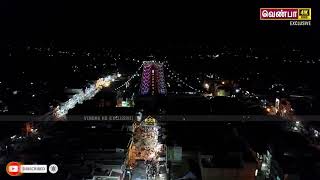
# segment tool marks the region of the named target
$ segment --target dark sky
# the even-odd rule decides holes
[[[3,30],[1,34],[5,43],[15,41],[19,42],[30,41],[40,43],[47,43],[53,40],[59,44],[67,46],[133,46],[143,44],[149,46],[165,45],[172,43],[182,44],[187,43],[209,43],[217,45],[226,43],[237,44],[250,44],[254,46],[268,46],[274,43],[304,45],[310,45],[311,41],[318,42],[319,21],[316,0],[245,0],[198,2],[199,1],[174,3],[167,2],[151,3],[144,2],[136,3],[128,2],[116,3],[92,3],[94,2],[52,0],[22,1],[5,0],[1,1],[0,10],[1,15],[4,19],[1,26]],[[259,22],[259,7],[312,7],[312,27],[290,27],[288,21],[280,22]]]

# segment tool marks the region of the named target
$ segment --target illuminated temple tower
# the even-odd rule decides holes
[[[152,61],[144,61],[143,64],[143,69],[142,76],[139,93],[142,95],[166,95],[167,92],[166,87],[164,76],[163,68],[163,64],[158,62]]]

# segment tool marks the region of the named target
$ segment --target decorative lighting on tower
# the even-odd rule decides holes
[[[140,86],[140,94],[142,95],[146,95],[150,94],[153,95],[157,94],[161,94],[163,95],[167,93],[165,79],[164,80],[163,64],[158,62],[152,61],[146,61],[144,62],[143,63],[143,67],[142,78]]]

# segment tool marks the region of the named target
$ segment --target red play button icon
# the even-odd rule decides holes
[[[18,162],[11,162],[7,164],[6,169],[7,173],[11,176],[20,176],[21,174],[21,164]]]

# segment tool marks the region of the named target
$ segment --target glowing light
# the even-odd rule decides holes
[[[80,91],[80,92],[72,96],[72,98],[71,98],[64,103],[63,103],[59,106],[57,106],[54,112],[54,115],[58,118],[60,118],[66,115],[70,109],[74,108],[77,104],[81,104],[85,101],[90,99],[96,95],[100,90],[104,88],[109,87],[112,81],[113,80],[117,78],[117,75],[114,75],[110,76],[110,75],[103,78],[98,79],[94,84],[92,84],[88,87],[86,87],[84,91]]]
[[[111,82],[110,83],[110,79],[102,78],[101,78],[97,80],[95,84],[97,89],[101,90],[102,89],[106,87],[109,87]]]
[[[204,84],[205,89],[209,89],[210,85],[207,83]]]
[[[143,63],[142,80],[140,86],[140,94],[145,95],[151,92],[152,95],[156,90],[159,94],[165,94],[167,93],[165,81],[164,79],[163,64],[159,63],[155,63],[154,61],[144,61]]]

